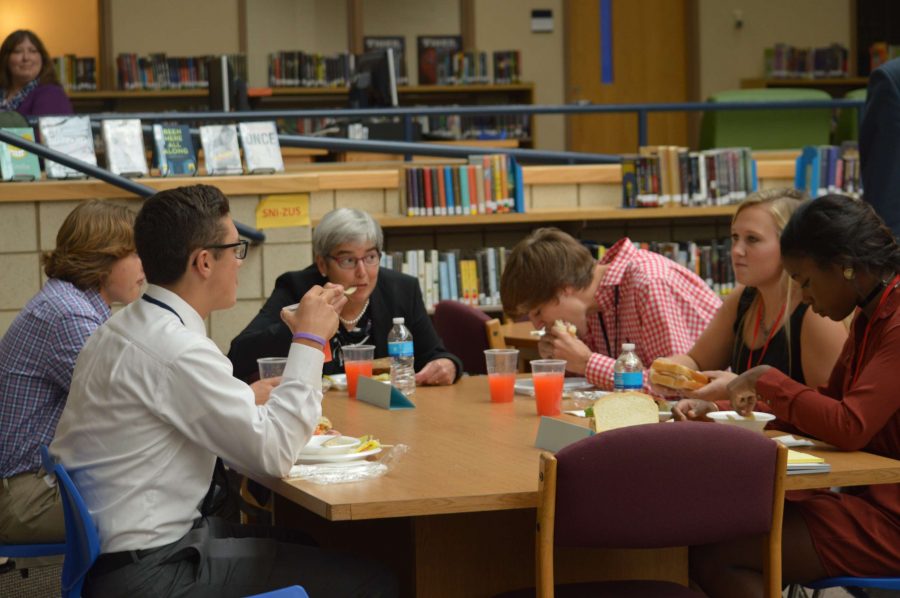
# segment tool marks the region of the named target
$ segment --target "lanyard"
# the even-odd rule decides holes
[[[851,386],[855,385],[862,366],[862,361],[867,343],[870,330],[876,318],[878,313],[885,302],[890,293],[895,289],[899,280],[900,282],[900,274],[894,276],[891,282],[883,293],[875,310],[866,326],[861,344],[859,348],[857,363],[851,381]]]
[[[614,286],[614,311],[615,333],[615,347],[619,349],[619,320],[618,316],[619,296],[619,286]],[[613,352],[613,348],[611,347],[604,319],[604,314],[600,313],[598,317],[604,339],[607,349],[607,354],[614,359],[617,357]]]
[[[785,312],[786,306],[786,301],[782,306],[780,311],[768,334],[757,363],[757,366],[761,364],[765,355],[770,342],[777,331],[782,318]],[[752,342],[749,348],[749,352],[747,364],[747,370],[752,369],[753,347],[756,342],[763,314],[763,303],[760,301],[755,324]]]
[[[142,299],[150,303],[158,306],[173,313],[178,319],[184,326],[184,322],[180,315],[170,306],[163,302],[150,296],[145,293],[142,295]]]

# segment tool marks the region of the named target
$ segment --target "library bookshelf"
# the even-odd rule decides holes
[[[262,199],[271,195],[309,193],[310,226],[266,230],[267,241],[251,248],[240,272],[237,304],[232,309],[212,314],[208,323],[211,337],[223,350],[260,308],[274,286],[275,279],[283,272],[303,268],[312,262],[311,231],[314,224],[327,212],[338,207],[355,207],[375,214],[385,230],[386,248],[396,251],[418,248],[447,248],[510,247],[536,227],[554,223],[582,237],[606,241],[627,235],[635,239],[664,241],[720,238],[728,233],[733,206],[621,209],[621,173],[618,165],[525,166],[523,170],[527,211],[523,214],[439,217],[405,217],[400,214],[399,167],[388,164],[376,168],[328,167],[271,175],[225,177],[143,178],[138,181],[158,190],[199,183],[218,186],[230,199],[232,215],[238,221],[253,226],[257,207]],[[40,254],[54,247],[56,233],[64,218],[79,201],[97,198],[124,204],[136,210],[140,208],[140,199],[98,180],[44,181],[0,184],[0,268],[15,285],[0,285],[0,333],[4,332],[17,313],[39,289],[42,282]],[[793,182],[794,160],[779,155],[776,159],[759,158],[758,171],[762,188],[788,186]]]

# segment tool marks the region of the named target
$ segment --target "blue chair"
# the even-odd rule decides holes
[[[307,592],[300,586],[296,585],[268,592],[247,597],[248,598],[260,598],[264,597],[281,598],[309,598]]]
[[[813,598],[818,598],[821,590],[834,587],[849,587],[900,590],[900,577],[882,578],[835,577],[822,579],[811,583],[803,584],[804,586],[814,590]]]
[[[44,469],[55,474],[62,499],[66,532],[66,546],[61,582],[62,598],[79,598],[85,577],[100,553],[100,541],[96,526],[77,488],[62,465],[53,461],[46,446],[41,446],[41,452]]]

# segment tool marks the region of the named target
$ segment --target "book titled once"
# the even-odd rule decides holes
[[[248,174],[260,174],[278,172],[284,172],[284,167],[275,121],[265,121],[263,122],[243,122],[238,125]]]

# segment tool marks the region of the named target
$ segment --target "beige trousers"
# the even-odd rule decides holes
[[[62,506],[58,489],[52,479],[36,472],[26,472],[0,481],[0,542],[9,544],[48,543],[65,542],[65,530]],[[44,557],[36,559],[16,559],[17,568],[57,563],[61,562],[61,557]]]

